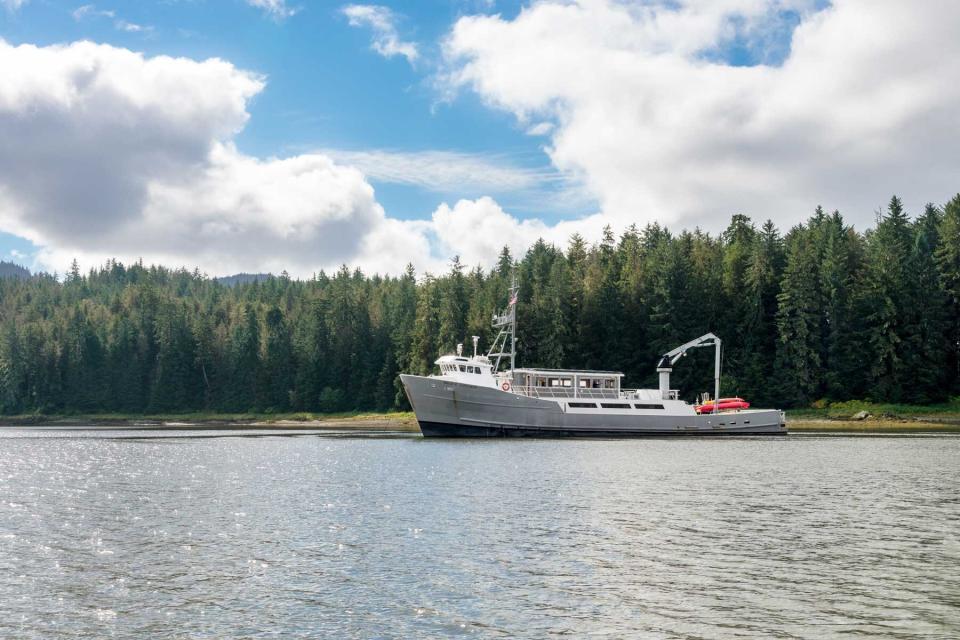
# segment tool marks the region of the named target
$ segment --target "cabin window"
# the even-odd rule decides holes
[[[596,409],[596,403],[578,402],[570,402],[567,407],[574,408],[587,408]]]
[[[611,389],[615,388],[615,380],[613,379],[608,379],[604,380],[604,388],[609,389]]]
[[[635,409],[644,410],[663,410],[665,406],[658,404],[635,404],[634,407]]]
[[[460,372],[465,372],[466,370],[466,369],[465,365],[460,364],[459,367]]]
[[[481,370],[480,367],[474,367],[474,373],[477,374],[481,374]]]
[[[559,379],[555,378],[550,378],[549,381],[549,386],[551,387],[555,387],[560,386],[560,382]]]
[[[605,409],[630,409],[630,404],[613,403],[601,403],[601,407]]]

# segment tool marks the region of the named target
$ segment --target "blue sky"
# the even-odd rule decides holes
[[[960,135],[951,116],[960,110],[960,90],[942,79],[960,74],[960,3],[925,12],[892,0],[433,0],[376,4],[269,0],[162,0],[131,3],[48,0],[0,0],[0,63],[7,69],[0,92],[0,258],[61,272],[74,256],[89,267],[111,257],[152,261],[222,273],[287,269],[302,276],[346,262],[370,271],[399,272],[410,261],[421,272],[442,270],[456,254],[469,264],[490,265],[504,243],[519,254],[539,236],[562,246],[573,232],[595,241],[606,224],[619,232],[633,223],[720,232],[734,212],[774,221],[784,230],[806,218],[818,204],[841,211],[852,225],[865,228],[894,191],[915,213],[928,201],[943,202],[955,193]]]

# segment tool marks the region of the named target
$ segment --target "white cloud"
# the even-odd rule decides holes
[[[387,217],[362,171],[321,153],[262,159],[241,153],[232,141],[248,120],[247,103],[265,87],[265,79],[216,58],[204,61],[160,56],[149,58],[129,50],[86,42],[52,46],[12,45],[0,40],[0,110],[0,230],[28,239],[38,247],[36,266],[62,273],[76,257],[85,269],[113,257],[129,262],[136,259],[227,274],[242,271],[286,271],[303,276],[344,263],[373,271],[399,273],[409,261],[420,270],[445,271],[451,254],[461,254],[468,263],[489,266],[504,243],[519,252],[539,234],[566,234],[565,227],[549,228],[536,221],[518,222],[488,198],[440,206],[430,220],[403,221]],[[442,162],[443,154],[420,167]]]
[[[247,101],[264,87],[264,79],[215,58],[204,62],[166,57],[145,58],[128,50],[84,42],[54,47],[12,46],[0,40],[0,67],[8,70],[0,81],[0,137],[9,143],[0,148],[0,229],[25,237],[41,247],[42,260],[52,268],[63,268],[74,255],[92,264],[112,255],[129,260],[140,256],[169,264],[198,265],[220,274],[254,267],[307,274],[318,268],[356,260],[361,254],[365,235],[386,219],[369,185],[358,170],[340,166],[321,154],[262,160],[237,152],[231,140],[247,121]]]
[[[841,208],[849,219],[865,226],[873,222],[873,211],[896,191],[916,210],[927,200],[945,200],[958,189],[960,84],[947,80],[960,76],[960,3],[941,0],[920,7],[897,0],[836,0],[830,8],[818,11],[806,0],[737,0],[660,2],[631,4],[609,0],[537,1],[511,21],[498,16],[466,16],[457,22],[444,45],[451,86],[474,89],[489,105],[514,113],[521,123],[554,122],[549,153],[560,172],[580,174],[614,225],[653,220],[687,226],[723,227],[735,211],[792,225],[818,204]],[[801,19],[782,64],[735,67],[718,60],[718,53],[735,41],[751,50],[758,60],[767,62],[778,47],[783,50],[784,10],[793,10]],[[530,133],[547,129],[538,123]]]
[[[29,2],[29,0],[0,0],[0,4],[9,12],[14,12]]]
[[[247,4],[253,7],[263,10],[265,14],[276,20],[282,20],[292,16],[298,12],[297,8],[290,7],[285,0],[246,0]]]
[[[542,136],[551,133],[555,127],[554,123],[550,122],[540,122],[526,129],[526,134],[533,136]]]
[[[115,12],[111,10],[98,10],[94,4],[86,4],[75,9],[71,14],[75,21],[80,21],[88,17],[95,16],[99,16],[111,18],[115,17]]]
[[[494,264],[501,249],[507,245],[514,256],[522,256],[526,249],[540,238],[564,248],[572,233],[579,233],[590,242],[598,241],[604,222],[600,215],[549,225],[537,219],[519,220],[505,212],[494,200],[487,196],[474,200],[460,200],[452,208],[445,203],[440,205],[433,214],[430,229],[439,239],[442,256],[459,255],[466,265],[479,265],[488,268]]]
[[[112,20],[114,28],[120,31],[131,33],[147,33],[152,32],[154,28],[151,26],[146,26],[130,22],[122,18],[117,17],[116,12],[112,10],[105,10],[97,9],[95,5],[91,4],[87,4],[79,7],[70,13],[76,22],[80,22],[88,18],[107,18]]]
[[[508,158],[491,154],[473,154],[445,151],[423,151],[411,152],[380,150],[353,151],[330,149],[320,151],[342,163],[357,167],[369,178],[390,183],[411,185],[439,192],[467,191],[476,190],[499,193],[537,188],[547,182],[559,180],[559,176],[550,168],[534,169],[517,166]]]
[[[152,31],[154,27],[136,24],[122,19],[117,19],[114,24],[115,28],[122,31],[133,33],[138,33],[148,31]]]
[[[365,27],[371,29],[373,36],[371,47],[378,53],[387,58],[402,54],[412,65],[418,58],[419,54],[416,43],[401,41],[395,24],[397,17],[389,8],[376,5],[369,5],[351,4],[343,7],[341,11],[348,19],[350,25],[354,27]]]

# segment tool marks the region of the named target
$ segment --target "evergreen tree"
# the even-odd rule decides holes
[[[882,215],[874,232],[868,235],[866,250],[866,280],[863,300],[870,382],[869,396],[876,400],[897,402],[909,400],[910,381],[914,373],[909,370],[909,363],[905,359],[911,346],[911,327],[907,312],[911,301],[911,285],[914,280],[911,268],[913,241],[910,222],[899,198],[893,196],[889,204],[886,214]]]
[[[290,333],[283,313],[279,307],[273,306],[265,314],[265,337],[262,358],[262,377],[259,387],[263,395],[261,405],[275,411],[289,411],[294,380],[293,369],[294,358]]]
[[[786,240],[787,247],[786,262],[778,296],[777,324],[778,336],[776,356],[776,368],[779,379],[779,395],[792,405],[806,404],[814,400],[819,390],[820,350],[821,345],[819,303],[816,282],[816,254],[808,229],[800,226],[792,229]]]
[[[243,304],[237,311],[230,337],[228,356],[231,383],[227,390],[225,408],[232,411],[241,411],[261,408],[256,404],[258,396],[257,383],[259,376],[259,354],[260,338],[259,323],[254,308],[248,304]]]
[[[858,238],[851,228],[845,226],[840,212],[834,212],[832,216],[821,221],[817,241],[821,245],[818,283],[820,288],[821,322],[820,330],[823,342],[820,351],[823,368],[823,393],[833,399],[846,399],[862,388],[860,369],[861,355],[857,349],[853,308],[853,300],[861,270],[861,259]]]
[[[777,400],[769,381],[775,379],[774,359],[768,355],[776,353],[777,343],[777,297],[780,291],[779,276],[782,272],[784,259],[782,240],[772,221],[768,221],[764,225],[758,239],[753,244],[744,276],[743,296],[744,300],[743,345],[744,359],[739,377],[742,393],[761,406]]]
[[[938,233],[938,242],[935,254],[942,289],[945,295],[946,337],[947,346],[946,361],[947,389],[954,393],[960,393],[960,193],[944,207]]]

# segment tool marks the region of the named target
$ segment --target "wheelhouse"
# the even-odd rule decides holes
[[[480,386],[495,386],[496,382],[492,370],[492,364],[486,356],[479,355],[468,358],[460,355],[446,355],[439,358],[435,363],[439,368],[441,377],[447,378],[457,382]]]
[[[616,398],[620,397],[622,373],[605,371],[538,369],[516,369],[513,373],[513,385],[515,390],[531,396],[540,397],[573,398]]]

